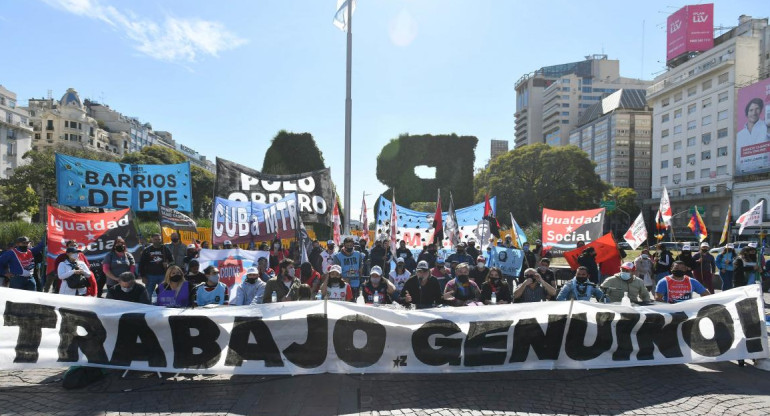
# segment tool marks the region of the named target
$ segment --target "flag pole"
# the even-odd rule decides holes
[[[344,206],[348,213],[345,217],[344,226],[344,234],[350,234],[350,218],[351,196],[351,117],[352,109],[351,86],[352,50],[352,10],[353,2],[349,1],[347,9],[347,19],[346,23],[347,29],[346,71],[346,90],[345,113],[345,154],[344,191]]]

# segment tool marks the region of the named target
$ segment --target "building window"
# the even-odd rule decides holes
[[[701,160],[710,160],[711,158],[711,151],[709,150],[705,151],[703,151],[701,155]]]
[[[724,120],[728,118],[728,110],[722,110],[724,111],[719,111],[718,114],[717,120]]]
[[[725,165],[721,165],[717,166],[716,172],[718,176],[726,175],[727,173],[727,166]]]
[[[702,107],[703,109],[707,108],[711,106],[711,99],[710,97],[705,99],[702,102]]]
[[[35,137],[34,135],[35,140],[39,140],[41,136],[40,137],[40,133],[35,133]]]
[[[728,82],[729,78],[729,74],[727,73],[722,73],[724,74],[720,74],[718,78],[718,84],[722,84]]]
[[[675,157],[673,160],[673,166],[676,168],[680,168],[681,166],[681,157]]]
[[[695,113],[696,109],[697,109],[697,105],[695,104],[691,104],[690,106],[689,104],[687,111],[688,111],[688,115]]]
[[[665,169],[668,168],[668,160],[662,160],[661,163],[661,169]]]
[[[705,81],[702,84],[702,89],[705,90],[706,90],[712,87],[712,80],[710,79]]]
[[[673,175],[673,183],[675,184],[679,184],[681,180],[681,174],[678,173]]]
[[[665,138],[669,136],[669,130],[667,129],[665,129],[661,131],[661,138]]]
[[[694,180],[695,178],[695,173],[694,171],[690,171],[686,173],[686,180]]]
[[[662,100],[662,107],[667,107],[670,103],[670,99],[668,98]]]
[[[718,94],[718,102],[724,102],[728,100],[728,92],[726,91]]]
[[[683,141],[679,140],[675,142],[674,141],[673,148],[675,150],[680,150],[682,147],[682,142]]]
[[[53,140],[52,133],[47,133],[47,137],[46,135],[48,141],[52,141]]]
[[[708,178],[710,174],[710,170],[709,168],[705,168],[700,170],[700,178]]]
[[[703,193],[709,193],[710,191],[710,186],[703,186],[700,188],[700,192]],[[712,215],[714,212],[716,211],[712,211]],[[717,213],[718,215],[718,212]]]
[[[683,95],[682,92],[681,92],[674,94],[674,102],[678,102],[682,100]]]
[[[711,123],[711,115],[707,115],[702,118],[702,126],[710,125]]]
[[[690,147],[695,146],[696,142],[696,141],[695,137],[689,137],[687,140],[687,146]]]
[[[565,84],[569,84],[570,83],[570,79],[566,78],[562,78],[564,79],[561,79],[561,83]]]
[[[674,113],[674,117],[675,119],[683,117],[682,116],[682,109],[676,109]]]
[[[668,183],[668,176],[661,176],[660,181],[660,185],[667,185]]]
[[[697,94],[697,88],[698,87],[694,86],[687,89],[687,96],[689,97],[693,96]]]
[[[565,116],[569,116],[569,112],[568,111],[564,111],[560,113],[562,114],[560,115]]]
[[[673,133],[676,134],[681,134],[683,130],[682,131],[682,126],[680,123],[679,125],[675,125],[673,129]]]
[[[718,139],[724,138],[728,136],[728,129],[726,128],[722,128],[717,131],[717,135]]]
[[[69,121],[67,120],[64,121],[64,126],[65,128],[69,128]]]
[[[711,138],[711,134],[710,132],[708,133],[704,133],[702,136],[702,142],[704,145],[708,145],[710,142]]]
[[[717,153],[718,157],[720,157],[727,156],[728,152],[728,150],[727,146],[723,146],[725,147],[720,147],[717,149]]]
[[[666,143],[666,145],[662,145],[661,148],[661,153],[667,153],[669,151],[669,147]]]
[[[695,154],[691,154],[687,155],[687,163],[690,165],[695,165],[696,161],[695,156]]]
[[[741,203],[741,208],[740,212],[742,213],[747,211],[750,209],[750,205],[749,201],[744,199]]]
[[[668,113],[661,115],[661,123],[665,123],[669,121],[669,115]]]
[[[697,124],[696,120],[690,120],[692,121],[688,121],[687,126],[687,130],[692,130],[696,129],[697,125]]]

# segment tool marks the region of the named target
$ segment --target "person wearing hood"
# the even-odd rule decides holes
[[[620,272],[604,280],[600,287],[608,300],[613,303],[617,303],[622,301],[623,297],[627,294],[632,303],[647,303],[651,301],[650,294],[645,285],[643,280],[634,276],[635,266],[633,262],[626,262],[621,265]]]
[[[653,262],[648,249],[641,250],[641,255],[634,260],[635,271],[634,273],[638,278],[642,279],[648,291],[652,290],[654,283],[654,262]]]

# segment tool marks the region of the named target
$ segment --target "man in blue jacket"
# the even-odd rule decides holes
[[[44,239],[34,248],[29,248],[30,241],[27,236],[17,238],[15,247],[0,254],[0,271],[4,272],[4,276],[10,280],[10,288],[13,288],[25,290],[36,291],[37,287],[33,274],[35,265],[34,256],[42,252],[44,248]]]

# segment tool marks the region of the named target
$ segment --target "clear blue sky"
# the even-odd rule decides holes
[[[156,130],[171,131],[175,139],[212,159],[217,156],[260,169],[270,141],[279,130],[313,133],[341,193],[343,184],[344,155],[345,35],[332,24],[336,0],[205,1],[5,0],[0,7],[0,27],[4,36],[0,84],[17,93],[21,104],[32,97],[44,97],[50,88],[57,99],[71,86],[82,96],[105,103],[124,114],[151,123]],[[375,163],[381,147],[400,134],[453,133],[478,136],[476,167],[484,166],[489,159],[489,139],[506,139],[513,145],[515,101],[514,83],[523,75],[543,66],[582,60],[585,55],[603,53],[621,62],[621,76],[650,79],[665,67],[665,17],[688,2],[651,0],[640,2],[619,1],[419,0],[360,0],[353,21],[353,146],[352,215],[357,219],[362,192],[371,193],[366,202],[371,208],[377,195],[386,189],[375,177]],[[721,0],[715,2],[715,26],[735,26],[741,13],[766,18],[769,10],[763,1]]]

